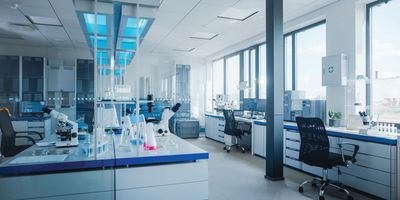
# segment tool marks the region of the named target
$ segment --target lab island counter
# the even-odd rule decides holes
[[[347,130],[343,127],[336,128],[334,127],[326,127],[330,143],[330,151],[339,153],[338,143],[347,142],[359,145],[360,148],[356,158],[358,161],[348,168],[344,167],[333,168],[328,171],[329,179],[333,181],[338,181],[349,187],[372,195],[376,197],[387,199],[398,199],[397,190],[397,180],[399,180],[397,174],[399,164],[397,156],[399,151],[398,138],[394,136],[379,134],[370,135],[362,134],[355,130]],[[283,141],[283,162],[285,166],[316,176],[322,177],[322,169],[318,167],[310,166],[299,161],[300,144],[301,140],[296,123],[292,122],[284,122]],[[265,120],[252,119],[252,154],[268,159],[266,156],[266,126],[268,122]],[[210,113],[206,113],[206,136],[216,141],[223,142],[224,118],[221,114]],[[344,154],[352,155],[352,147],[348,147],[344,144]],[[215,139],[215,135],[221,136],[222,140]],[[243,119],[237,116],[238,121]],[[340,171],[341,175],[338,175]]]
[[[208,161],[209,153],[174,135],[157,137],[158,150],[144,150],[142,146],[128,144],[120,145],[118,135],[113,136],[109,135],[105,144],[97,147],[102,148],[105,152],[96,156],[88,156],[87,148],[88,144],[87,140],[80,142],[78,147],[62,148],[32,146],[14,157],[3,160],[0,164],[0,199],[44,199],[48,200],[59,199],[94,199],[98,200],[153,199],[208,199]]]

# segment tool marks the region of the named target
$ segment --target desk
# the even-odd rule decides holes
[[[166,137],[156,137],[160,148],[154,151],[147,151],[132,145],[123,146],[113,145],[119,140],[109,135],[108,152],[95,158],[86,156],[83,152],[85,142],[81,141],[78,147],[67,148],[72,151],[64,161],[43,163],[12,164],[13,159],[23,156],[31,156],[36,149],[50,149],[55,147],[39,147],[35,145],[22,152],[15,157],[0,164],[0,199],[32,199],[36,198],[49,200],[58,199],[94,199],[107,200],[114,199],[114,194],[117,200],[134,199],[208,199],[208,153],[201,149],[172,134]]]
[[[357,156],[357,162],[349,168],[342,167],[329,170],[328,174],[330,180],[339,181],[348,186],[376,196],[381,198],[390,199],[397,199],[397,166],[399,166],[397,156],[399,147],[397,138],[377,135],[364,135],[352,130],[346,130],[342,128],[326,127],[330,143],[330,151],[340,153],[337,144],[340,142],[349,142],[360,146],[359,154]],[[290,167],[315,176],[322,176],[322,169],[317,167],[313,167],[303,163],[298,160],[300,147],[300,135],[296,123],[290,122],[284,122],[284,128],[283,161],[285,166]],[[264,120],[252,120],[252,154],[266,158],[266,128],[267,122]],[[215,131],[213,123],[223,121],[223,116],[210,113],[206,113],[206,137],[210,137]],[[352,152],[351,148],[344,147],[344,152],[350,154]],[[339,168],[343,175],[338,176]]]

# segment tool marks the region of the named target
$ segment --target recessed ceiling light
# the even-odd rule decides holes
[[[218,37],[218,34],[212,33],[200,32],[196,32],[198,33],[195,33],[188,38],[197,39],[210,40],[216,37],[217,35]]]
[[[196,48],[191,48],[183,49],[185,48],[182,48],[178,49],[172,49],[173,51],[184,52],[190,52],[194,50]]]
[[[61,22],[56,18],[43,17],[37,16],[26,16],[29,21],[33,24],[40,25],[57,26],[62,26]]]
[[[221,14],[217,16],[219,18],[235,20],[243,21],[259,12],[257,11],[244,9],[232,8],[228,8],[226,11]]]

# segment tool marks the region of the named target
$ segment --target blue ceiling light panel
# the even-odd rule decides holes
[[[98,35],[107,35],[107,19],[106,15],[97,14],[97,29]],[[95,14],[87,13],[85,13],[83,14],[87,30],[88,33],[91,34],[95,34]]]
[[[132,17],[131,17],[127,19],[127,21],[124,32],[123,36],[126,37],[136,37],[137,29],[138,25],[137,23],[137,19]],[[140,18],[139,21],[139,37],[142,37],[143,32],[145,31],[148,23],[148,19]]]
[[[110,64],[109,53],[106,51],[98,51],[97,54],[97,61],[98,65],[108,65]]]
[[[101,49],[105,49],[108,48],[108,41],[107,37],[102,36],[98,36],[97,39],[97,48]],[[92,34],[90,37],[91,44],[90,42],[92,48],[94,48],[94,37]]]
[[[120,50],[121,49],[122,50],[135,50],[136,48],[136,40],[134,39],[123,38],[121,42]]]

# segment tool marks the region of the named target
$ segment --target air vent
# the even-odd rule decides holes
[[[172,49],[173,51],[182,52],[190,52],[194,50],[196,48],[191,48],[189,49]]]
[[[18,31],[34,31],[35,29],[35,27],[31,24],[25,24],[13,23],[9,23],[9,27],[11,30]]]
[[[218,34],[212,33],[201,32],[197,32],[195,33],[188,38],[196,39],[209,40],[210,40],[216,37],[217,35],[218,37]]]
[[[216,17],[220,18],[234,20],[243,21],[249,18],[259,12],[257,11],[244,9],[232,8],[228,8],[226,11]]]

